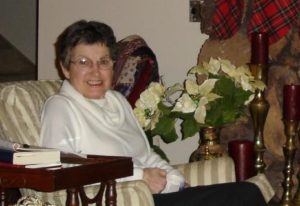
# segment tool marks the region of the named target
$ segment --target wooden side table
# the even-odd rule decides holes
[[[0,168],[0,205],[6,205],[5,190],[9,188],[28,188],[44,192],[53,192],[58,190],[67,189],[67,198],[66,205],[73,206],[79,205],[79,194],[82,201],[82,205],[86,205],[97,202],[100,206],[105,189],[106,206],[116,206],[116,184],[115,179],[133,175],[133,166],[132,159],[128,157],[102,156],[89,155],[87,159],[67,156],[62,156],[62,166],[53,168],[28,169],[24,168]],[[95,198],[89,199],[85,194],[82,186],[100,182],[103,183],[99,187],[99,191]]]

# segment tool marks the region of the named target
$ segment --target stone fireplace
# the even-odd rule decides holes
[[[269,18],[265,16],[265,21],[261,21],[260,25],[253,26],[256,22],[251,18],[255,15],[262,15],[267,6],[262,9],[259,9],[261,1],[252,0],[236,1],[240,3],[233,4],[227,3],[221,7],[218,3],[224,1],[214,1],[204,0],[202,6],[201,31],[209,35],[209,39],[203,44],[198,57],[198,63],[209,60],[210,57],[218,57],[227,59],[237,66],[249,63],[251,54],[250,41],[249,36],[251,27],[256,31],[262,28],[267,32],[272,35],[269,46],[269,59],[267,88],[265,92],[265,96],[270,105],[270,107],[266,121],[264,132],[266,151],[264,156],[264,160],[267,166],[265,172],[275,190],[277,199],[281,199],[283,190],[282,185],[284,178],[283,172],[285,165],[283,150],[286,140],[282,118],[282,100],[283,86],[286,84],[300,84],[300,20],[297,14],[300,10],[300,5],[297,5],[296,1],[288,1],[291,3],[283,5],[281,0],[276,1],[279,11],[284,9],[290,13],[281,15],[289,15],[290,22],[283,22],[281,33],[277,33],[280,29],[275,27],[271,29],[264,22],[277,20],[279,22],[284,18],[281,16]],[[253,140],[253,129],[251,117],[249,117],[223,129],[221,133],[221,139],[223,147],[227,148],[228,142],[235,139],[246,139]],[[297,136],[296,141],[297,151],[294,160],[294,167],[293,182],[295,185],[293,188],[293,194],[298,186],[298,180],[296,176],[299,170],[300,153],[299,138]],[[217,15],[225,14],[219,11],[225,8],[229,11],[237,9],[240,12],[231,12],[227,13],[226,17],[222,18]],[[229,16],[234,13],[240,16]],[[270,5],[274,2],[269,1]],[[229,19],[231,24],[229,25]]]

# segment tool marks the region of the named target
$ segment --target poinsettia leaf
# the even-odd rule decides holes
[[[156,125],[156,127],[152,130],[152,134],[155,135],[159,135],[164,142],[167,143],[173,142],[177,140],[178,136],[176,132],[175,125],[175,118],[171,118],[167,116],[162,116],[159,120],[159,121]]]
[[[153,139],[154,135],[152,134],[151,130],[146,130],[148,131],[145,131],[146,136],[151,147],[153,146]]]
[[[168,160],[167,156],[159,146],[155,145],[152,146],[154,152],[158,154],[160,157],[168,162],[169,162],[169,158]]]
[[[206,121],[205,121],[207,125],[212,126],[214,127],[218,125],[223,124],[222,114],[224,111],[224,107],[225,109],[226,105],[221,104],[221,100],[216,100],[216,101],[211,103],[210,106],[211,107],[207,110],[206,117]]]
[[[159,102],[158,106],[159,110],[163,113],[164,117],[165,115],[169,115],[171,113],[172,107],[173,106],[168,106],[163,103],[164,102]]]
[[[215,89],[219,95],[224,96],[230,96],[232,95],[232,91],[235,89],[235,85],[233,81],[233,80],[227,78],[223,76],[220,76],[219,79],[220,80],[216,82]]]
[[[240,87],[236,87],[234,81],[224,76],[216,76],[220,79],[216,83],[213,91],[223,97],[218,99],[214,101],[209,103],[209,106],[207,111],[206,120],[206,124],[216,127],[221,126],[228,123],[234,122],[238,118],[244,113],[245,106],[244,105],[245,101],[249,99],[249,96],[253,93],[249,91],[245,91]]]
[[[176,129],[175,128],[170,131],[171,132],[160,134],[161,138],[164,142],[164,143],[168,143],[166,144],[176,141],[178,138],[178,136],[176,132]]]
[[[249,98],[252,94],[252,92],[250,91],[245,91],[240,88],[238,89],[236,89],[234,95],[234,100],[235,106],[244,105],[245,101],[249,99]]]
[[[194,113],[186,113],[176,112],[172,112],[172,115],[175,117],[179,118],[183,120],[190,119],[194,119]]]
[[[182,139],[185,139],[189,137],[194,136],[198,131],[199,133],[199,131],[201,127],[199,123],[193,118],[189,118],[182,121],[184,122],[181,123]]]
[[[223,117],[223,122],[230,123],[236,120],[237,116],[237,113],[233,111],[224,111],[223,114],[222,119]]]

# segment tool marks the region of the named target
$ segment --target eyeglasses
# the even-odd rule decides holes
[[[94,67],[94,62],[90,59],[86,57],[80,57],[80,58],[73,60],[72,60],[69,62],[73,64],[78,68],[84,70],[88,70]],[[97,61],[96,60],[96,65],[98,69],[105,70],[107,70],[112,69],[114,61],[113,63],[113,61],[110,57],[106,57],[101,59]]]

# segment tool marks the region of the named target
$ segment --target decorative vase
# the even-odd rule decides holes
[[[200,130],[199,135],[200,136],[199,141],[199,145],[197,149],[193,152],[192,153],[189,159],[189,162],[193,162],[195,161],[212,159],[218,157],[222,156],[223,150],[220,144],[220,130],[219,128],[209,127],[205,127]]]

